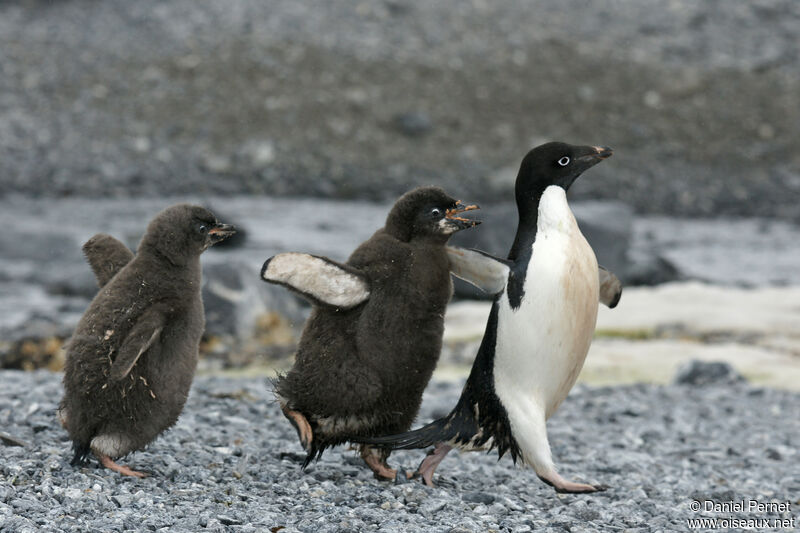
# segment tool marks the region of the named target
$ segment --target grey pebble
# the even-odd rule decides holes
[[[429,518],[432,518],[434,514],[443,509],[448,504],[448,500],[438,499],[433,499],[422,504],[419,508],[419,512],[423,515]]]
[[[470,492],[463,495],[462,498],[464,502],[482,503],[487,504],[495,501],[495,496],[484,492]]]

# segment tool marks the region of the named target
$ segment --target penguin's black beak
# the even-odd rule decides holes
[[[584,164],[587,168],[596,164],[600,161],[608,158],[613,155],[613,151],[611,148],[600,146],[587,146],[585,149],[585,153],[577,158],[578,161]]]
[[[218,223],[213,226],[208,233],[212,245],[220,242],[231,236],[236,233],[236,228],[231,225]]]
[[[460,200],[456,202],[455,207],[446,210],[444,222],[449,233],[450,233],[473,227],[482,223],[478,220],[474,220],[459,216],[458,215],[465,212],[480,209],[478,205],[466,205]]]
[[[598,159],[606,159],[614,154],[612,148],[599,146],[594,146],[595,152],[594,157]]]
[[[601,161],[610,157],[614,154],[611,148],[600,146],[586,146],[581,148],[582,155],[579,155],[575,160],[577,173],[574,178],[576,178],[586,170],[592,167]]]

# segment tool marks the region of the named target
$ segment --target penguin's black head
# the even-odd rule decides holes
[[[428,240],[446,242],[452,234],[458,231],[478,225],[480,221],[472,220],[459,216],[462,212],[478,209],[478,205],[465,205],[449,196],[439,187],[428,186],[417,188],[403,195],[393,206],[387,218],[386,225],[386,231],[401,241],[408,242],[414,239]]]
[[[538,202],[538,198],[548,186],[555,185],[567,190],[582,173],[602,160],[611,156],[613,152],[610,148],[597,146],[577,146],[559,142],[550,142],[534,148],[523,158],[516,181],[516,193],[518,205],[526,204],[532,199]]]
[[[178,265],[183,264],[190,259],[198,256],[209,247],[216,243],[221,241],[235,233],[235,227],[220,223],[208,209],[198,206],[186,204],[177,204],[166,209],[159,213],[150,223],[139,247],[152,249],[166,257],[174,264]]]

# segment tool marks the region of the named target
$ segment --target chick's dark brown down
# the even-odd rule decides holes
[[[303,254],[279,254],[266,262],[262,271],[264,280],[281,284],[306,296],[316,305],[305,326],[292,370],[277,380],[276,393],[286,416],[296,429],[307,454],[304,466],[323,453],[326,447],[350,441],[355,436],[378,436],[407,430],[417,414],[423,392],[437,363],[441,347],[445,308],[451,296],[450,264],[445,246],[452,233],[479,223],[456,215],[477,207],[465,206],[435,187],[422,187],[403,195],[391,209],[384,226],[354,251],[345,264]],[[379,478],[394,478],[396,472],[385,463],[389,452],[361,446],[361,456]]]
[[[59,417],[73,442],[73,465],[84,464],[92,452],[104,466],[123,474],[142,477],[142,473],[116,463],[115,459],[142,448],[175,423],[185,403],[197,362],[199,341],[204,328],[204,313],[200,293],[201,279],[200,254],[235,231],[232,227],[219,223],[211,212],[201,207],[181,204],[165,209],[152,220],[134,255],[121,243],[108,235],[98,234],[86,243],[84,251],[101,288],[80,321],[68,345],[64,381],[64,396],[59,407]]]

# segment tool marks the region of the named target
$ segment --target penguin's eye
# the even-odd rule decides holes
[[[570,161],[570,159],[568,156],[564,156],[558,160],[558,164],[563,167],[564,166],[568,165]]]
[[[430,212],[431,217],[433,218],[437,218],[441,216],[442,212],[439,208],[433,208]]]
[[[208,233],[208,228],[205,224],[201,224],[197,226],[197,232],[200,234],[204,235]]]

